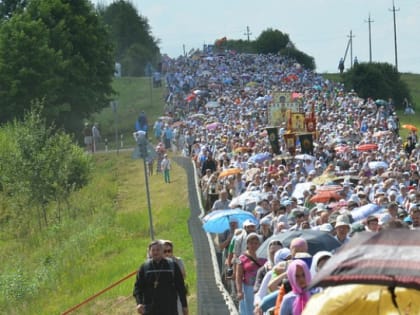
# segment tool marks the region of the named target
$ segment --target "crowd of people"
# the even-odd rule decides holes
[[[153,134],[164,148],[192,158],[198,171],[205,212],[238,208],[251,212],[256,219],[245,221],[240,227],[233,217],[226,231],[216,236],[215,241],[221,272],[234,283],[233,289],[241,315],[262,314],[269,309],[275,314],[301,314],[313,291],[306,290],[312,277],[334,253],[329,251],[321,251],[312,257],[308,252],[308,245],[304,238],[294,239],[288,247],[276,240],[268,245],[267,259],[256,255],[259,246],[272,235],[307,229],[331,233],[341,245],[349,242],[354,233],[365,231],[374,233],[390,228],[419,229],[420,223],[419,159],[420,149],[415,126],[411,126],[407,137],[401,137],[401,127],[393,100],[379,103],[372,99],[361,99],[355,91],[346,91],[341,84],[328,81],[316,73],[303,68],[293,60],[277,55],[257,55],[226,52],[219,55],[184,57],[165,61],[167,94],[165,113],[153,126]],[[277,128],[279,153],[274,151],[266,130],[272,120],[270,108],[276,101],[273,97],[279,92],[291,92],[301,100],[301,114],[315,116],[312,153],[303,153],[303,145],[298,141],[292,152],[284,137],[291,132],[287,119]]]

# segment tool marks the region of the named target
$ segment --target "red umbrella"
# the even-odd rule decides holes
[[[357,149],[359,151],[369,151],[376,150],[378,149],[378,145],[373,143],[368,143],[370,144],[363,144],[358,146]]]
[[[313,203],[327,203],[327,202],[340,200],[342,197],[335,191],[330,191],[326,190],[328,191],[321,191],[317,193],[312,197],[310,198],[310,202]]]
[[[190,94],[184,99],[188,102],[190,102],[197,97],[196,96],[195,94]]]

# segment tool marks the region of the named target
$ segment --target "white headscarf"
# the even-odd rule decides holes
[[[328,251],[319,251],[313,256],[310,270],[312,277],[312,278],[317,274],[318,270],[318,264],[321,259],[325,257],[331,257],[332,255],[332,253]]]

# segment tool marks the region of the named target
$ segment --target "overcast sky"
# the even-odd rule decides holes
[[[187,52],[193,48],[202,48],[203,44],[213,44],[215,40],[225,36],[229,39],[246,39],[247,26],[249,27],[251,40],[257,39],[261,32],[269,28],[277,29],[287,34],[298,49],[314,57],[318,72],[337,72],[338,60],[344,56],[351,30],[353,35],[353,59],[356,55],[360,62],[369,61],[369,13],[373,21],[371,24],[372,61],[395,63],[393,8],[393,0],[218,0],[131,0],[139,14],[147,18],[154,37],[159,39],[161,52],[175,58],[182,54],[184,45]],[[394,0],[396,12],[397,45],[398,67],[400,72],[420,73],[420,0]],[[111,4],[113,0],[94,0],[93,3]],[[346,60],[346,68],[350,66],[350,48]]]

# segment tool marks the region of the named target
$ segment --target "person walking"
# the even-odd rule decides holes
[[[258,269],[266,263],[266,259],[257,257],[256,252],[261,243],[260,236],[256,233],[251,233],[246,237],[247,250],[239,256],[239,262],[237,266],[236,282],[237,298],[239,301],[239,315],[253,315],[254,303],[254,293],[253,289],[255,282]]]
[[[184,263],[181,257],[178,257],[174,255],[174,253],[173,242],[169,240],[162,240],[164,248],[164,257],[168,259],[172,259],[178,265],[180,269],[185,283],[186,275],[186,271]],[[178,297],[177,302],[177,304],[178,314],[182,314],[182,305],[180,300]],[[188,293],[188,288],[186,284],[185,284],[187,295]]]
[[[148,249],[149,259],[141,265],[137,274],[133,292],[137,305],[137,311],[139,314],[158,315],[188,315],[188,309],[184,279],[181,271],[177,263],[172,260],[164,257],[164,243],[160,240],[155,240],[150,243]],[[178,296],[182,305],[182,314],[178,314],[177,303]]]
[[[164,175],[165,184],[166,183],[170,183],[170,174],[171,164],[167,154],[164,154],[164,157],[161,163],[161,169]]]
[[[100,141],[101,137],[97,122],[96,124],[95,122],[92,127],[92,139],[93,137],[92,151],[94,154],[97,150],[97,147]]]
[[[83,133],[84,139],[84,143],[86,147],[86,151],[88,152],[92,152],[92,134],[91,129],[88,122],[86,122],[84,126]]]

